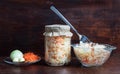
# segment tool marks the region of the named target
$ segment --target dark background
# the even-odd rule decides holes
[[[44,35],[43,37],[44,29],[45,25],[58,24],[65,24],[61,19],[49,9],[50,5],[55,5],[58,10],[68,19],[79,32],[81,34],[83,34],[89,37],[91,41],[101,43],[105,43],[113,45],[117,47],[117,50],[114,51],[114,54],[119,54],[120,48],[120,0],[0,0],[0,56],[8,56],[11,51],[15,49],[19,49],[24,52],[31,51],[32,51],[41,55],[42,56],[44,56]],[[71,30],[74,34],[72,38],[72,43],[76,43],[78,42],[78,38],[76,34]]]

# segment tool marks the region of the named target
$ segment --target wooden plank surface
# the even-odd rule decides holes
[[[115,55],[110,55],[112,56],[108,59],[106,63],[101,66],[95,67],[91,67],[87,68],[82,66],[76,58],[73,58],[70,64],[65,66],[55,67],[50,66],[46,65],[45,61],[44,60],[43,58],[39,63],[38,61],[38,63],[26,66],[21,66],[21,67],[19,66],[15,67],[17,66],[10,65],[4,62],[3,63],[3,59],[5,59],[5,57],[0,57],[0,74],[120,74],[120,63],[119,63],[120,61],[119,56],[120,58],[120,54],[113,54]]]
[[[0,55],[9,55],[10,51],[17,48],[22,50],[25,51],[32,51],[40,53],[42,55],[44,55],[44,35],[43,37],[44,29],[45,25],[52,24],[65,24],[62,20],[57,17],[49,8],[49,7],[51,4],[56,6],[62,13],[73,25],[79,32],[80,33],[85,35],[89,37],[91,41],[101,43],[107,43],[118,47],[118,49],[114,52],[117,54],[120,48],[120,23],[120,1],[118,0],[62,0],[64,1],[58,0],[54,1],[42,0],[7,0],[3,1],[0,1],[0,52],[1,54]],[[71,30],[74,34],[72,38],[72,43],[76,43],[78,42],[78,38],[75,33]]]

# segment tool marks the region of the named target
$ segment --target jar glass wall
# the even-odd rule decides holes
[[[71,61],[71,36],[72,36],[72,33],[71,32],[69,32],[69,30],[67,30],[61,26],[61,25],[59,29],[57,25],[57,28],[56,27],[55,25],[54,28],[52,28],[52,30],[49,31],[49,33],[52,33],[52,35],[50,36],[50,35],[45,35],[45,60],[48,65],[50,65],[50,66],[62,66],[62,65],[67,64]],[[53,30],[53,29],[57,29],[57,31],[56,34],[53,35],[53,31],[56,31],[56,30]],[[67,32],[65,35],[61,35],[62,33]],[[71,35],[67,35],[67,33],[70,33]],[[47,31],[49,28],[47,28]],[[61,34],[60,33],[61,32]],[[65,27],[65,26],[64,27]],[[67,26],[68,27],[68,26]],[[50,29],[51,29],[51,28]],[[60,29],[60,30],[59,30]],[[46,33],[47,34],[47,33]],[[59,34],[59,35],[58,35]]]

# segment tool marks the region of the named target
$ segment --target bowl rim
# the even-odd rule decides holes
[[[103,49],[108,50],[116,50],[117,48],[118,47],[108,44],[97,43],[97,44],[104,45],[105,45],[105,48]],[[74,48],[75,47],[80,47],[80,44],[78,43],[75,43],[73,44],[70,45]]]

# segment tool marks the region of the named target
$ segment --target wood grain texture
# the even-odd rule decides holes
[[[57,17],[49,8],[50,5],[55,5],[61,12],[73,25],[79,32],[80,33],[85,35],[89,37],[91,41],[101,43],[107,43],[118,47],[118,49],[114,52],[117,54],[120,48],[120,23],[120,4],[119,6],[120,1],[118,0],[62,0],[64,1],[58,0],[23,0],[7,0],[3,1],[0,1],[0,55],[9,55],[10,51],[17,48],[23,51],[33,51],[39,53],[41,53],[41,55],[44,55],[44,35],[43,37],[44,29],[45,25],[52,24],[65,24],[62,20]],[[78,42],[78,38],[75,33],[71,30],[74,34],[72,38],[72,43],[74,43]]]
[[[0,74],[120,74],[120,69],[119,71],[120,67],[120,63],[119,63],[120,61],[119,56],[120,58],[120,54],[113,54],[115,55],[111,55],[111,56],[107,61],[106,63],[101,66],[95,67],[91,67],[87,68],[82,66],[76,58],[73,58],[70,64],[65,66],[56,67],[52,67],[47,65],[46,64],[43,58],[39,63],[38,61],[38,63],[27,66],[15,67],[17,66],[10,65],[6,63],[3,62],[3,59],[6,57],[0,57],[0,67],[1,65],[0,70]]]

